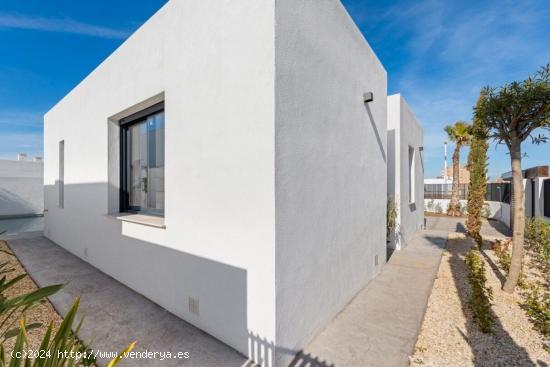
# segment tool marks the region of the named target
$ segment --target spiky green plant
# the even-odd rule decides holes
[[[82,325],[82,320],[74,327],[76,316],[80,302],[79,298],[77,298],[56,332],[53,335],[53,325],[50,323],[38,350],[38,354],[34,356],[23,352],[28,345],[27,332],[24,315],[21,319],[14,348],[10,354],[11,358],[9,363],[9,367],[64,367],[91,366],[95,364],[96,360],[94,353],[76,336]],[[108,367],[112,367],[118,364],[135,346],[135,342],[127,346],[116,358],[109,362]],[[0,345],[0,367],[7,366],[6,355],[2,345]]]
[[[78,297],[53,336],[53,323],[50,323],[37,351],[33,355],[23,352],[29,349],[27,332],[32,329],[42,327],[40,323],[27,324],[25,315],[27,311],[44,302],[47,298],[60,290],[64,285],[55,285],[44,287],[28,293],[11,298],[6,297],[6,291],[25,278],[28,274],[20,274],[7,281],[7,274],[15,270],[8,267],[8,261],[0,264],[0,309],[0,367],[69,367],[92,366],[95,362],[95,356],[87,346],[77,336],[82,325],[83,319],[75,326],[76,315],[80,302]],[[135,346],[135,342],[130,344],[114,359],[107,366],[112,367],[119,363]],[[15,344],[9,355],[6,351],[4,345],[7,340],[16,337]],[[1,250],[3,252],[13,256],[9,251]],[[19,319],[13,315],[20,315]],[[18,325],[14,324],[19,320]]]

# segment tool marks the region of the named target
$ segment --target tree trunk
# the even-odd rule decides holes
[[[513,241],[512,256],[509,271],[503,290],[509,293],[513,293],[517,285],[521,272],[524,249],[525,210],[524,207],[524,198],[523,177],[521,165],[521,143],[518,138],[513,138],[511,142],[510,149],[512,172],[512,182],[514,209],[512,214],[513,218]]]
[[[459,143],[456,143],[455,148],[452,159],[453,161],[453,174],[452,193],[450,203],[448,209],[447,214],[451,216],[461,216],[459,197],[460,181],[459,171],[460,163],[460,149],[461,147]]]

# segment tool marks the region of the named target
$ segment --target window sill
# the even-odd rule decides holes
[[[162,217],[141,214],[127,213],[117,213],[109,215],[120,221],[138,224],[159,228],[166,229],[164,218]]]

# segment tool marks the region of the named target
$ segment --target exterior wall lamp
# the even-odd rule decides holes
[[[363,97],[364,99],[364,103],[368,103],[373,101],[373,92],[368,92],[364,93]]]

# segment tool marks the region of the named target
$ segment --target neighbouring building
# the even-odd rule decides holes
[[[424,178],[423,143],[424,134],[422,127],[416,118],[412,110],[400,94],[396,94],[388,97],[388,168],[387,172],[388,196],[389,200],[394,200],[397,206],[396,230],[390,241],[390,249],[399,249],[405,246],[417,230],[421,229],[424,223]]]
[[[18,218],[42,215],[44,206],[43,171],[43,162],[39,161],[13,160],[0,160],[0,218]]]
[[[45,115],[45,236],[170,311],[263,365],[284,366],[381,270],[386,258],[385,223],[387,188],[387,74],[339,0],[294,1],[290,0],[170,1]],[[422,132],[406,106],[402,121],[415,132],[410,143],[404,133],[398,146],[410,144],[414,153],[402,150],[404,173],[409,165],[406,154],[412,154],[414,167],[414,200],[404,200],[414,227],[418,228],[416,211],[422,213]],[[262,340],[269,348],[254,346],[254,340]],[[408,190],[405,182],[400,193]]]
[[[470,180],[470,173],[467,167],[463,166],[459,166],[459,182],[462,184],[469,184]],[[452,183],[454,175],[453,171],[453,167],[452,165],[448,167],[447,166],[446,175],[446,176],[451,183]],[[441,177],[445,177],[445,170],[441,170]]]

